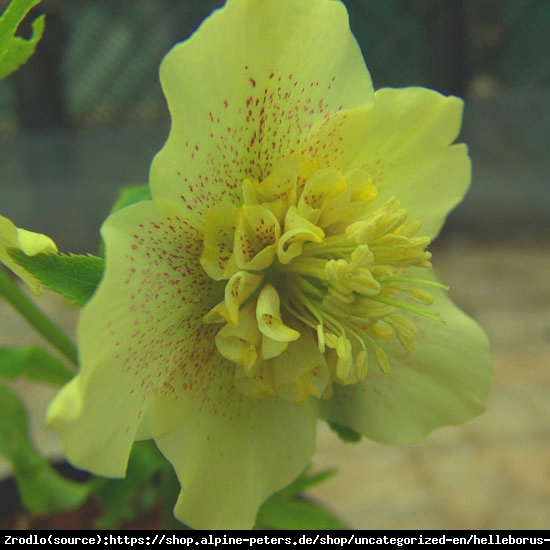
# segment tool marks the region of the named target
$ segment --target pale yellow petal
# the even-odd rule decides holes
[[[227,323],[216,335],[216,346],[219,353],[225,358],[238,365],[243,366],[246,372],[250,374],[258,362],[258,355],[257,346],[259,346],[261,339],[261,334],[257,326],[255,311],[255,303],[253,302],[241,309],[238,319],[238,324],[234,325]]]
[[[184,419],[176,430],[156,439],[157,445],[174,467],[182,487],[175,511],[175,516],[195,529],[249,529],[253,527],[258,509],[265,499],[291,482],[305,468],[314,451],[316,427],[316,403],[312,401],[296,404],[274,397],[250,400],[236,392],[219,392],[215,384],[208,396],[207,404],[189,401],[187,409],[181,411]],[[221,377],[215,381],[225,387],[233,381]]]
[[[290,345],[286,351],[273,360],[273,378],[279,395],[290,401],[302,402],[311,395],[320,399],[330,385],[330,374],[324,354],[319,351],[318,344],[311,331],[303,331],[300,340]]]
[[[322,155],[334,148],[338,137],[321,142],[316,140],[317,128],[328,124],[337,114],[372,101],[372,85],[359,48],[349,28],[347,13],[343,3],[331,0],[229,0],[224,8],[207,19],[191,39],[173,48],[163,61],[160,73],[172,120],[169,139],[154,161],[151,171],[151,184],[153,195],[182,203],[192,213],[203,216],[211,205],[227,199],[236,204],[241,200],[240,180],[249,176],[260,180],[267,176],[281,158],[294,154]]]
[[[356,114],[358,120],[353,129],[345,135],[344,145],[346,149],[345,162],[351,168],[362,168],[370,175],[379,191],[378,205],[395,196],[401,205],[408,213],[410,221],[419,220],[421,224],[421,234],[431,237],[437,235],[447,215],[464,196],[470,183],[470,162],[465,145],[451,145],[457,137],[461,126],[463,102],[455,97],[447,97],[425,88],[405,88],[401,89],[381,89],[376,92],[372,108]],[[361,113],[364,118],[363,124],[359,124]]]
[[[234,235],[236,220],[236,212],[234,206],[226,203],[222,203],[217,205],[209,210],[205,218],[202,232],[204,236],[203,249],[201,256],[201,264],[208,275],[215,280],[227,279],[237,271],[233,257]]]
[[[285,325],[281,318],[280,305],[280,299],[277,291],[271,284],[267,284],[262,288],[257,301],[256,316],[259,330],[266,336],[276,341],[283,342],[288,342],[296,340],[301,336],[299,332]]]
[[[237,210],[234,250],[235,265],[240,269],[253,270],[261,270],[270,266],[276,253],[277,242],[280,236],[281,230],[278,220],[270,210],[260,205],[244,205]]]
[[[403,444],[419,441],[436,428],[447,425],[458,425],[482,413],[485,409],[492,376],[492,362],[487,337],[479,326],[455,306],[443,290],[429,288],[435,299],[433,309],[440,312],[443,323],[438,323],[426,318],[415,316],[411,317],[417,329],[414,351],[409,352],[395,342],[391,347],[387,342],[381,343],[389,360],[389,371],[386,375],[374,362],[369,363],[367,379],[355,385],[342,387],[335,385],[332,399],[322,402],[322,415],[330,421],[349,427],[372,439],[388,444]]]
[[[207,277],[199,262],[202,245],[202,234],[186,220],[183,213],[171,205],[148,201],[127,207],[110,216],[103,225],[102,233],[106,246],[106,270],[102,281],[92,299],[83,309],[77,331],[81,366],[79,375],[59,394],[50,407],[48,419],[51,426],[62,432],[67,456],[76,466],[104,476],[123,476],[132,443],[138,437],[150,437],[174,428],[182,419],[177,413],[179,400],[207,373],[201,366],[215,355],[214,337],[218,326],[204,324],[202,318],[223,296],[223,287]]]
[[[297,212],[296,208],[293,204],[286,212],[284,224],[284,232],[277,244],[277,256],[279,261],[283,264],[287,264],[294,258],[299,256],[302,252],[304,242],[322,242],[325,235],[323,230],[301,215]]]
[[[39,294],[43,291],[40,282],[33,276],[11,259],[8,253],[8,249],[19,249],[30,257],[40,253],[51,253],[56,254],[58,250],[55,244],[50,238],[45,235],[32,232],[18,228],[7,218],[0,216],[0,263],[5,265],[24,281],[35,294]]]

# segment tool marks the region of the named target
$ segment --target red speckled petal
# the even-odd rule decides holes
[[[178,402],[193,393],[193,400],[212,406],[206,393],[207,383],[215,384],[218,374],[223,377],[230,365],[218,365],[220,357],[215,348],[214,337],[219,327],[202,323],[202,316],[223,298],[223,288],[207,277],[199,262],[203,236],[183,218],[178,208],[167,203],[147,201],[126,208],[109,217],[102,228],[107,253],[106,272],[97,292],[83,310],[78,329],[81,372],[51,405],[48,421],[64,433],[67,455],[76,465],[102,475],[123,476],[130,447],[136,437],[149,437],[170,430],[183,419],[177,414]]]
[[[241,180],[248,176],[261,179],[270,173],[280,158],[294,154],[320,158],[337,153],[339,137],[332,132],[330,138],[319,141],[314,138],[323,128],[332,127],[349,110],[372,102],[373,93],[371,81],[358,46],[349,29],[347,13],[343,4],[329,0],[229,0],[224,8],[214,13],[191,39],[173,48],[163,61],[160,72],[172,119],[170,138],[154,161],[151,171],[152,194],[178,202],[191,212],[204,216],[208,208],[226,197],[235,204],[241,201]]]

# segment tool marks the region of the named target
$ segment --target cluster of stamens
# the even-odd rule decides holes
[[[250,398],[276,394],[300,402],[310,396],[329,397],[333,383],[354,384],[365,378],[370,354],[385,373],[391,367],[382,346],[393,339],[407,350],[413,351],[417,329],[407,314],[413,313],[437,320],[437,316],[423,307],[433,302],[433,297],[419,286],[427,285],[442,286],[429,280],[407,277],[409,268],[430,267],[429,238],[415,236],[420,224],[407,221],[407,212],[392,198],[376,209],[372,204],[378,193],[372,179],[365,171],[357,169],[344,174],[333,168],[322,168],[312,159],[286,159],[263,181],[247,179],[242,182],[243,203],[239,206],[223,203],[210,209],[205,219],[202,264],[209,277],[225,282],[224,299],[205,316],[205,323],[224,323],[216,337],[216,345],[220,354],[237,365],[235,384]]]

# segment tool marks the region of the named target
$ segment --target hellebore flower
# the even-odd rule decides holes
[[[0,262],[8,267],[28,285],[35,294],[39,294],[42,290],[41,286],[37,279],[27,271],[11,259],[8,253],[8,249],[18,249],[30,256],[42,253],[57,253],[58,250],[54,242],[47,236],[18,228],[7,218],[0,216]]]
[[[101,229],[106,246],[106,273],[94,297],[84,309],[78,329],[81,373],[61,391],[49,410],[49,423],[63,433],[68,458],[77,466],[105,476],[123,476],[133,441],[152,438],[176,470],[182,488],[175,515],[194,528],[251,528],[262,500],[297,477],[313,455],[317,417],[351,428],[377,441],[396,444],[418,441],[437,426],[461,423],[484,411],[491,370],[487,339],[479,327],[452,304],[433,274],[426,246],[437,234],[448,212],[461,200],[470,182],[470,164],[465,145],[453,145],[461,123],[462,101],[423,88],[383,89],[374,93],[368,72],[349,26],[345,5],[333,0],[230,0],[210,17],[189,40],[172,48],[159,72],[173,122],[168,140],[153,162],[149,179],[153,200],[136,204],[111,215]]]

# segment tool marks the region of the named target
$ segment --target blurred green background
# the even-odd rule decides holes
[[[474,167],[472,187],[464,202],[453,212],[434,248],[434,262],[450,286],[453,299],[485,328],[492,342],[495,359],[495,384],[486,415],[465,427],[441,429],[424,443],[401,448],[386,447],[365,441],[356,446],[344,446],[322,428],[315,462],[318,467],[341,467],[342,474],[315,492],[356,528],[404,528],[513,529],[547,528],[550,515],[550,283],[550,93],[550,1],[543,0],[346,0],[353,30],[359,40],[376,87],[422,85],[466,99],[462,140],[469,144]],[[45,0],[35,11],[47,13],[45,35],[30,63],[0,83],[0,212],[23,227],[51,235],[63,251],[96,252],[99,239],[98,230],[122,184],[146,182],[151,158],[165,141],[170,123],[158,80],[158,64],[171,45],[187,37],[220,0]],[[41,395],[23,385],[19,388],[35,412],[34,435],[40,446],[50,454],[60,453],[58,440],[40,430],[41,415],[52,392]],[[0,345],[36,342],[23,322],[0,302]],[[77,315],[47,292],[38,303],[72,332]]]

